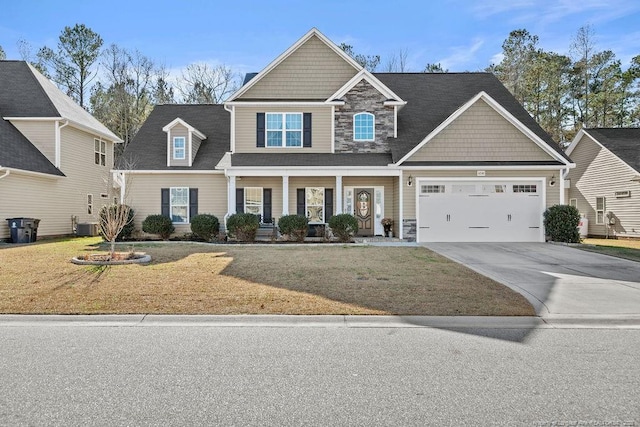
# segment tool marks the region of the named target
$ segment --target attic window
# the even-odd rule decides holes
[[[372,113],[362,112],[354,115],[353,129],[355,141],[374,141],[375,127],[375,117]]]
[[[176,160],[184,160],[185,158],[185,138],[183,137],[174,137],[173,140],[173,158]]]

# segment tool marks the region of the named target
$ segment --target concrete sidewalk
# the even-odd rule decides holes
[[[544,318],[562,317],[582,315],[586,317],[613,316],[640,316],[640,263],[591,252],[583,251],[570,246],[544,243],[429,243],[424,246],[503,284],[525,296],[534,307],[538,315]]]
[[[20,327],[39,326],[62,327],[207,327],[240,328],[422,328],[457,329],[582,329],[586,328],[599,329],[640,329],[640,315],[581,316],[583,315],[535,317],[463,316],[370,316],[336,315],[298,316],[290,315],[141,315],[0,315],[0,327]]]

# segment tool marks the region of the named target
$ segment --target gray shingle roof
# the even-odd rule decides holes
[[[118,137],[90,114],[57,88],[53,83],[24,61],[0,61],[0,107],[3,117],[39,117],[46,118],[61,117],[69,120],[114,141],[121,141]]]
[[[394,163],[398,161],[427,136],[432,131],[458,109],[480,92],[485,92],[556,151],[569,160],[562,150],[537,123],[493,74],[489,73],[375,73],[374,75],[407,103],[398,113],[398,139],[389,139],[392,150]]]
[[[60,176],[65,175],[57,168],[21,133],[9,122],[2,119],[0,119],[0,158],[0,166],[5,167]],[[0,116],[2,111],[0,109]]]
[[[640,172],[640,128],[593,128],[591,129],[583,129],[591,136],[622,160],[638,172]]]
[[[364,167],[387,166],[391,161],[391,154],[380,153],[345,153],[341,154],[321,153],[282,153],[265,155],[260,153],[236,153],[231,156],[232,166],[238,167],[285,166],[304,166],[309,167],[316,166],[341,167],[339,166]]]
[[[122,158],[133,161],[135,170],[213,170],[224,154],[230,150],[230,114],[225,110],[223,105],[215,105],[207,104],[195,105],[168,104],[156,106],[134,138],[129,144],[125,150]],[[167,134],[161,129],[176,118],[180,118],[201,132],[207,137],[202,143],[191,167],[167,167]]]

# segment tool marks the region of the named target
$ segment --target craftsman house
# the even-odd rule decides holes
[[[37,233],[39,237],[72,234],[76,222],[95,222],[97,213],[104,204],[113,203],[112,185],[109,181],[113,164],[113,144],[121,142],[119,138],[62,92],[51,82],[25,61],[0,61],[0,153],[0,240],[8,239],[11,233],[5,218],[26,217],[41,219]]]
[[[587,219],[589,235],[609,237],[640,237],[640,128],[596,128],[580,130],[566,151],[575,160],[576,168],[571,170],[568,175],[570,182],[568,190],[568,203],[576,207]]]
[[[286,214],[306,214],[311,224],[325,224],[334,213],[352,213],[358,218],[361,235],[382,235],[381,218],[393,218],[395,237],[425,241],[545,241],[541,215],[548,206],[564,202],[564,175],[574,165],[497,79],[489,73],[370,73],[317,30],[313,28],[259,73],[247,75],[243,86],[222,105],[158,105],[124,153],[134,166],[114,171],[123,186],[123,197],[136,211],[137,227],[148,214],[164,214],[172,217],[177,233],[189,232],[189,219],[197,213],[212,213],[223,220],[235,212],[255,212],[267,224]]]

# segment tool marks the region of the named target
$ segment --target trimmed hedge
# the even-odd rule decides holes
[[[259,221],[258,216],[248,213],[237,213],[228,217],[226,225],[228,234],[240,241],[251,242],[255,241],[256,234],[259,227]]]
[[[358,230],[358,222],[354,215],[347,214],[339,214],[331,217],[329,221],[329,226],[334,234],[339,240],[343,242],[347,242],[351,241],[352,236],[356,234]]]
[[[579,212],[575,207],[567,205],[553,205],[544,212],[544,226],[546,231],[546,235],[553,241],[571,243],[579,243],[580,239],[578,227],[580,220],[580,216]]]
[[[219,234],[219,221],[217,217],[211,214],[199,214],[191,218],[191,222],[190,227],[193,234],[198,237],[206,241],[210,241]]]
[[[122,229],[116,238],[116,241],[121,241],[126,239],[130,239],[132,235],[135,228],[134,221],[133,222],[135,213],[133,209],[126,205],[114,204],[106,205],[102,207],[99,213],[99,220],[103,222],[107,221],[107,209],[115,210],[120,208],[125,207],[129,209],[127,223]]]
[[[161,215],[148,215],[142,223],[142,230],[147,233],[159,235],[163,240],[168,240],[170,236],[175,230],[175,228],[172,223],[171,219],[165,216]]]
[[[308,233],[308,218],[302,215],[284,215],[278,221],[278,225],[280,232],[284,235],[288,235],[290,240],[301,242],[303,242]]]

